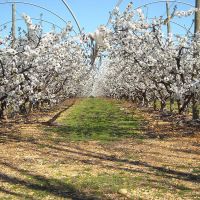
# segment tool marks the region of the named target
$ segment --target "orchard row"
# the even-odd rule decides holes
[[[85,84],[85,82],[89,73],[89,69],[87,66],[87,58],[86,58],[83,46],[78,39],[72,36],[72,27],[70,22],[63,31],[57,33],[53,31],[44,35],[42,28],[38,25],[33,24],[29,16],[23,14],[23,17],[27,26],[27,32],[19,33],[19,37],[13,42],[13,38],[9,37],[3,39],[0,51],[0,104],[1,108],[0,111],[1,118],[5,118],[9,115],[13,115],[16,113],[28,113],[35,107],[39,107],[40,105],[45,103],[52,104],[58,103],[64,99],[81,94],[82,88]]]
[[[122,97],[133,100],[141,104],[146,105],[153,103],[155,107],[159,100],[161,104],[161,110],[165,109],[167,102],[170,102],[171,110],[172,112],[174,101],[178,107],[178,112],[183,113],[190,105],[197,106],[197,104],[200,99],[200,34],[198,33],[192,35],[176,36],[171,33],[167,34],[163,32],[163,27],[167,21],[162,17],[156,18],[150,21],[144,15],[141,9],[133,10],[132,4],[129,4],[126,10],[122,13],[117,9],[113,12],[112,27],[112,31],[108,32],[107,40],[109,40],[108,59],[101,73],[98,77],[98,81],[95,85],[99,92],[115,98],[122,98]],[[173,14],[179,17],[184,17],[193,14],[196,10],[190,10],[188,11],[177,11]]]
[[[200,34],[189,34],[182,36],[174,35],[170,32],[167,36],[163,31],[163,26],[170,22],[162,17],[149,20],[145,17],[141,9],[133,10],[131,2],[127,7],[125,11],[121,13],[117,7],[112,12],[111,26],[109,28],[105,26],[100,26],[95,33],[73,36],[70,22],[64,30],[58,33],[54,31],[44,34],[41,27],[33,24],[29,16],[23,15],[28,31],[19,33],[19,37],[15,39],[9,37],[1,41],[0,56],[0,117],[5,119],[7,115],[14,115],[17,113],[29,113],[33,108],[45,103],[50,104],[55,104],[67,98],[91,94],[116,98],[123,98],[130,99],[144,105],[148,105],[154,102],[154,108],[159,100],[161,104],[161,110],[164,110],[167,103],[169,100],[172,112],[174,101],[178,106],[178,112],[182,113],[187,110],[190,105],[193,105],[194,111],[197,115],[197,105],[200,98]],[[176,11],[172,14],[179,17],[191,15],[198,11],[194,9],[187,11]],[[96,58],[103,54],[104,58],[99,68],[99,59]]]

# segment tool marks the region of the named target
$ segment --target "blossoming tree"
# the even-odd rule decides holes
[[[166,21],[163,17],[155,18],[151,21],[146,19],[141,9],[134,10],[132,7],[132,3],[131,2],[122,14],[117,7],[113,12],[112,25],[112,30],[109,35],[110,48],[108,50],[108,64],[105,68],[103,77],[101,74],[101,81],[98,80],[100,88],[104,82],[103,87],[104,95],[120,98],[125,97],[141,103],[147,105],[152,102],[160,101],[161,105],[161,110],[163,111],[168,100],[172,98],[176,99],[178,107],[178,112],[181,113],[185,111],[194,97],[197,102],[199,100],[200,80],[199,50],[200,38],[199,33],[196,33],[195,37],[191,37],[188,35],[182,36],[170,34],[166,37],[162,28]],[[176,11],[172,14],[179,17],[192,15],[198,10],[192,9],[188,11]]]
[[[84,49],[81,43],[81,37],[73,37],[71,33],[72,27],[70,22],[63,31],[57,33],[53,31],[49,33],[43,34],[40,26],[33,24],[29,16],[23,14],[23,17],[26,23],[28,31],[24,35],[20,34],[20,38],[16,39],[14,47],[11,46],[11,38],[7,38],[2,41],[3,46],[0,50],[0,116],[6,119],[7,111],[8,109],[10,114],[18,112],[24,113],[25,112],[29,112],[33,106],[39,106],[42,102],[57,103],[66,98],[80,94],[85,80],[87,80],[88,73],[87,58],[85,55]]]

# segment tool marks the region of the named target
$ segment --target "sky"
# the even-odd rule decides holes
[[[49,22],[55,24],[61,28],[65,26],[65,21],[72,21],[75,31],[78,32],[78,30],[74,21],[69,12],[62,2],[61,0],[16,0],[17,13],[16,16],[19,21],[17,21],[17,26],[25,26],[22,24],[21,17],[22,13],[26,13],[31,17],[36,19],[40,19],[40,14],[43,13],[42,17],[45,21],[49,21],[43,23],[45,31],[51,31],[52,26]],[[65,0],[69,5],[73,11],[81,27],[86,33],[90,32],[94,32],[98,26],[102,24],[106,24],[109,18],[109,12],[113,10],[118,1],[119,0]],[[165,15],[165,3],[162,2],[143,7],[144,12],[151,18],[157,16]],[[1,25],[11,20],[11,4],[9,0],[0,0],[0,23]],[[193,18],[181,19],[181,20],[177,18],[175,21],[183,26],[190,27]],[[156,0],[133,0],[134,8],[141,6],[147,3],[153,2]],[[184,29],[172,24],[172,31],[180,33],[184,32]],[[186,10],[191,8],[191,6],[176,3],[179,10]],[[43,9],[28,4],[32,4],[40,6],[45,8],[53,12],[61,18],[56,17],[51,13],[48,12]],[[120,6],[120,10],[124,10],[130,0],[124,0]],[[7,34],[10,30],[11,23],[8,23],[6,30],[0,33],[0,38],[2,34],[3,35]],[[184,0],[184,2],[194,5],[196,0]],[[170,7],[172,12],[175,3],[172,2]],[[26,4],[19,3],[20,1],[27,2]],[[35,24],[39,20],[33,20]],[[59,30],[59,28],[56,29]]]

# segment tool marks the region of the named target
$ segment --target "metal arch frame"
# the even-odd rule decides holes
[[[142,8],[142,7],[157,3],[166,3],[166,0],[156,0],[158,1],[149,2],[151,3],[144,4],[140,6],[139,6],[133,10],[140,8]],[[195,6],[189,3],[175,0],[168,0],[168,2],[182,4],[187,5],[192,7],[196,7]],[[125,0],[119,0],[115,7],[121,6],[119,5]]]
[[[110,15],[108,20],[106,26],[108,26],[112,18],[112,12],[110,12]],[[116,3],[115,8],[120,6],[120,4],[124,1],[122,0],[118,0],[117,5]]]
[[[121,6],[119,5],[124,1],[122,0],[118,0],[118,2],[115,7]]]
[[[192,35],[193,35],[193,33],[185,27],[181,25],[180,24],[175,22],[171,20],[170,22],[184,29],[189,33]]]
[[[62,30],[62,29],[64,29],[59,26],[53,23],[46,20],[35,18],[30,18],[33,20],[41,21],[55,26],[56,27]],[[2,27],[10,23],[12,23],[12,21],[8,21],[0,25],[0,27]],[[16,21],[24,21],[24,19],[16,19]]]
[[[142,5],[135,8],[133,9],[136,10],[143,7],[154,4],[161,3],[166,3],[166,0],[158,0],[156,1],[155,1],[148,3]],[[175,0],[168,0],[168,2],[181,4],[189,6],[195,8],[195,6],[189,3]],[[121,4],[124,0],[118,0],[118,2],[115,6],[115,8],[120,6]],[[108,21],[106,25],[107,27],[108,25],[109,24],[112,17],[112,13],[111,13]]]
[[[192,35],[194,34],[190,31],[184,26],[180,25],[180,24],[175,22],[171,20],[170,22],[173,24],[174,24],[180,27],[181,28],[186,30],[184,31],[186,31]],[[148,18],[146,19],[150,19],[150,20],[154,18]]]
[[[158,3],[166,3],[166,0],[157,0],[159,1],[155,1],[145,4],[144,4],[135,8],[134,10],[144,7],[150,5]],[[168,0],[168,2],[172,3],[176,3],[186,5],[194,8],[195,6],[189,3],[175,0]]]
[[[61,20],[66,24],[69,23],[61,17],[59,15],[52,11],[39,5],[35,4],[22,1],[10,1],[8,2],[1,2],[0,5],[7,4],[11,4],[15,3],[18,4],[22,4],[32,6],[37,7],[50,13],[55,16]],[[75,21],[80,33],[81,33],[80,25],[79,24],[74,14],[71,9],[66,2],[64,3],[66,3],[65,6],[67,6],[68,9],[70,13]]]
[[[77,19],[77,18],[72,10],[65,0],[61,0],[68,10],[73,18],[79,30],[79,31],[81,35],[82,31],[79,23]]]
[[[164,0],[159,0],[151,2],[150,2],[146,4],[144,4],[133,9],[136,10],[140,8],[144,8],[142,7],[148,6],[154,4],[161,3],[165,3],[168,1]],[[175,0],[168,0],[169,3],[174,3],[181,4],[189,6],[193,8],[195,8],[195,6],[189,3]],[[186,30],[187,31],[189,30],[185,29],[187,28],[173,21],[169,21],[172,23]],[[194,33],[192,33],[189,31],[192,35]]]

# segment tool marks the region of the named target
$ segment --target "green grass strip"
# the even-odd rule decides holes
[[[125,113],[123,109],[120,108],[119,101],[97,98],[87,98],[77,103],[66,112],[61,118],[56,121],[62,126],[55,127],[50,129],[51,131],[56,132],[63,138],[68,139],[74,141],[83,141],[92,140],[109,141],[116,140],[122,138],[132,137],[136,135],[138,126],[138,121],[134,119],[132,115]]]

